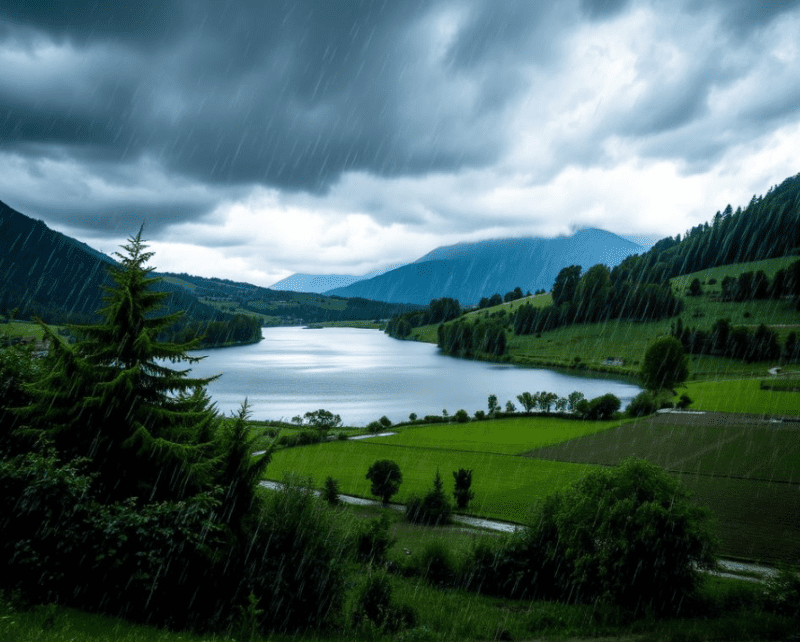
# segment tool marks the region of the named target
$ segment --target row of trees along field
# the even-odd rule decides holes
[[[410,335],[412,329],[426,325],[443,323],[461,316],[462,310],[459,301],[448,297],[432,300],[427,308],[401,314],[391,318],[386,325],[385,332],[394,338],[404,338]]]
[[[612,319],[626,319],[634,321],[656,320],[677,315],[683,308],[683,302],[674,296],[669,285],[638,283],[620,279],[620,273],[610,270],[604,264],[598,264],[583,273],[581,266],[575,265],[563,268],[557,276],[552,291],[553,305],[542,308],[524,305],[517,310],[514,320],[514,332],[519,335],[538,333],[574,323],[587,323],[600,322]]]
[[[198,342],[168,343],[157,338],[181,313],[154,316],[167,294],[153,289],[141,232],[125,246],[119,267],[111,267],[113,285],[107,292],[99,323],[73,328],[80,340],[71,346],[45,326],[51,349],[48,357],[37,361],[13,346],[0,350],[0,549],[0,590],[14,592],[32,603],[56,603],[176,628],[231,631],[242,608],[258,609],[258,629],[289,631],[322,626],[338,612],[345,591],[343,563],[347,544],[332,515],[320,509],[310,492],[288,490],[265,496],[256,491],[272,451],[253,458],[245,403],[236,417],[225,421],[217,415],[205,389],[211,378],[190,378],[187,370],[169,368],[169,363],[198,361],[187,354]]]

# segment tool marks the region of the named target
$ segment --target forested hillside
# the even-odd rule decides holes
[[[646,253],[625,258],[612,272],[613,279],[649,283],[664,283],[670,278],[712,267],[784,256],[800,252],[800,174],[785,180],[778,186],[773,187],[763,196],[753,196],[749,204],[743,209],[739,206],[734,212],[730,204],[715,214],[710,222],[700,224],[687,231],[684,236],[668,237],[658,242]]]

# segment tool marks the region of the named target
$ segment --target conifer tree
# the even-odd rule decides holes
[[[215,463],[204,440],[210,437],[216,414],[205,393],[205,386],[215,378],[189,378],[189,369],[175,370],[164,362],[196,363],[200,358],[187,355],[200,339],[182,343],[160,342],[157,336],[183,314],[179,312],[165,316],[155,316],[167,294],[151,288],[159,280],[150,276],[154,268],[145,266],[154,253],[146,252],[141,229],[117,255],[121,265],[109,268],[113,286],[107,287],[99,324],[70,327],[81,340],[71,347],[46,328],[52,347],[50,374],[29,389],[35,400],[23,413],[29,425],[52,436],[62,458],[90,457],[90,469],[97,474],[102,493],[109,501],[136,496],[143,501],[179,500],[208,486]]]

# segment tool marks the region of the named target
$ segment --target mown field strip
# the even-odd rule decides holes
[[[764,390],[760,388],[761,378],[737,379],[722,381],[689,382],[677,392],[687,394],[692,400],[691,409],[713,412],[727,412],[772,415],[800,416],[800,393],[788,391]]]
[[[328,475],[338,480],[342,493],[371,498],[370,483],[365,477],[368,468],[375,460],[388,459],[397,462],[403,475],[403,481],[398,494],[391,500],[404,503],[411,494],[422,495],[431,488],[437,468],[440,472],[447,492],[451,493],[453,484],[452,472],[462,468],[473,470],[473,489],[476,497],[470,507],[473,513],[481,516],[519,522],[525,520],[532,504],[571,484],[593,467],[588,465],[546,461],[500,454],[402,447],[375,441],[366,440],[357,442],[336,442],[283,450],[276,452],[267,470],[266,478],[280,481],[285,473],[292,472],[312,477],[318,487]]]
[[[486,452],[501,454],[519,454],[541,447],[566,441],[578,437],[599,432],[619,426],[624,421],[606,422],[591,422],[557,418],[519,417],[461,424],[445,424],[406,428],[397,434],[383,439],[384,444],[463,451]]]

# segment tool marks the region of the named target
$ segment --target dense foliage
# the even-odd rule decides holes
[[[679,482],[663,470],[644,461],[629,460],[616,467],[592,472],[564,492],[550,496],[538,507],[528,527],[512,536],[504,545],[497,548],[482,546],[473,550],[469,582],[479,590],[518,597],[546,597],[575,602],[613,602],[636,612],[676,613],[697,593],[700,569],[714,568],[716,540],[711,530],[708,511],[693,504]]]
[[[467,357],[479,356],[501,357],[506,351],[507,343],[505,326],[501,321],[491,320],[486,321],[482,320],[462,319],[450,323],[439,325],[437,332],[437,344],[442,351],[448,354]]]
[[[428,525],[442,525],[448,522],[452,511],[452,507],[444,491],[443,484],[439,471],[437,470],[432,487],[422,498],[413,496],[408,499],[406,507],[406,516],[410,522]]]
[[[72,329],[81,341],[70,346],[45,326],[52,353],[37,367],[14,347],[1,350],[0,385],[10,394],[1,400],[0,463],[0,588],[35,602],[56,602],[171,627],[232,631],[240,614],[247,611],[258,631],[292,631],[327,625],[340,613],[345,589],[343,563],[349,556],[349,541],[328,509],[305,484],[290,479],[279,492],[266,495],[257,488],[272,451],[253,458],[255,438],[249,435],[247,403],[231,421],[221,421],[205,391],[209,379],[195,379],[168,364],[196,361],[185,353],[194,343],[171,343],[158,339],[177,315],[156,316],[165,293],[153,289],[144,245],[139,234],[126,245],[99,314],[101,322]]]
[[[371,482],[371,493],[380,498],[383,504],[387,504],[392,496],[397,493],[402,482],[403,478],[399,467],[394,461],[388,460],[376,460],[369,468],[366,474],[366,479]]]
[[[673,337],[669,336],[657,339],[648,346],[643,359],[641,370],[641,380],[647,390],[656,391],[663,389],[671,389],[678,383],[685,381],[688,375],[688,359],[680,342]]]
[[[461,306],[457,300],[447,297],[431,300],[427,309],[409,312],[391,318],[386,326],[385,332],[394,338],[406,338],[414,328],[431,324],[443,323],[456,318],[462,314]]]
[[[571,266],[560,271],[553,287],[553,305],[542,308],[536,308],[528,304],[520,307],[514,316],[514,332],[519,335],[536,334],[574,323],[591,323],[617,319],[640,321],[656,320],[673,316],[682,310],[683,303],[674,296],[669,286],[616,280],[605,265],[595,265],[579,278],[580,266]]]
[[[730,205],[714,215],[711,222],[697,225],[680,237],[662,239],[644,254],[628,257],[611,272],[616,281],[625,280],[638,283],[666,283],[669,278],[713,267],[790,255],[800,248],[800,174],[785,180],[778,186],[772,187],[764,197],[754,195],[747,206],[734,211]]]

